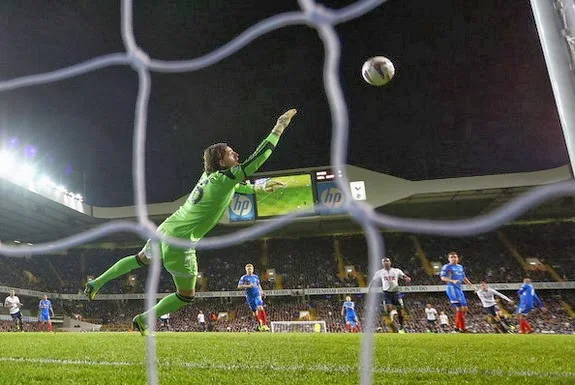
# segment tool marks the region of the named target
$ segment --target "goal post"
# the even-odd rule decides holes
[[[290,332],[301,333],[327,333],[327,328],[325,320],[320,320],[316,321],[271,321],[271,333],[279,333],[283,332],[286,333]]]

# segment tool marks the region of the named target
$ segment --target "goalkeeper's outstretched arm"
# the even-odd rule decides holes
[[[256,172],[270,156],[284,131],[290,123],[292,118],[297,113],[296,109],[290,109],[279,117],[275,125],[268,136],[263,140],[252,154],[245,161],[229,170],[236,176],[236,183],[244,181]]]
[[[290,109],[279,117],[275,125],[268,136],[263,140],[252,154],[243,162],[226,170],[220,171],[227,176],[226,180],[226,184],[231,184],[236,192],[243,194],[254,194],[258,188],[269,193],[286,186],[284,182],[271,179],[267,180],[263,185],[254,186],[246,182],[246,179],[257,171],[270,156],[284,131],[297,111],[294,109]]]
[[[254,174],[263,164],[269,157],[277,144],[284,131],[290,123],[297,111],[294,109],[290,109],[278,118],[278,119],[270,134],[262,141],[251,156],[239,165],[244,173],[244,179]]]

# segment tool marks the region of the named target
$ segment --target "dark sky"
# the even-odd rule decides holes
[[[529,2],[522,0],[403,0],[392,0],[367,15],[336,27],[342,39],[341,77],[351,113],[349,163],[409,179],[421,179],[538,170],[567,164],[568,159]],[[201,172],[202,149],[213,142],[227,141],[245,158],[273,125],[278,115],[294,105],[300,112],[264,170],[308,167],[328,164],[331,124],[321,76],[323,49],[316,31],[305,26],[292,26],[266,35],[222,62],[201,71],[184,74],[153,74],[148,130],[147,158],[148,198],[151,203],[173,200],[190,191]],[[64,182],[82,193],[84,178],[86,203],[104,206],[133,204],[131,154],[137,75],[128,67],[113,67],[57,83],[0,93],[0,138],[6,145],[10,139],[19,138],[14,150],[32,143],[37,149],[36,161],[52,176],[63,175]],[[13,0],[0,2],[0,76],[2,80],[55,69],[104,54],[123,51],[120,30],[120,1],[35,1]],[[175,1],[137,1],[134,12],[136,42],[154,58],[167,60],[197,57],[219,47],[256,22],[280,12],[298,10],[297,0],[250,1]],[[378,55],[388,56],[396,66],[396,78],[386,87],[371,87],[363,81],[359,71],[365,58]],[[353,1],[325,1],[321,3],[336,9]]]

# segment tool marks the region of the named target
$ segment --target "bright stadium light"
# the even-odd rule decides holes
[[[34,167],[28,164],[23,164],[18,168],[16,172],[13,176],[15,180],[20,181],[28,181],[32,180],[34,176],[36,171],[35,171]]]
[[[44,175],[38,180],[37,185],[41,187],[50,187],[53,183],[48,176]]]
[[[10,153],[6,151],[0,151],[0,174],[6,174],[10,173],[13,169],[15,164],[15,160],[14,156]]]
[[[0,176],[34,192],[44,194],[56,192],[63,195],[56,198],[57,200],[64,199],[70,204],[69,198],[77,202],[83,202],[84,199],[82,195],[68,190],[65,186],[59,184],[50,179],[47,175],[40,175],[33,165],[24,159],[19,159],[17,155],[7,149],[0,149]],[[29,144],[25,151],[25,158],[35,158],[37,154],[37,148]]]

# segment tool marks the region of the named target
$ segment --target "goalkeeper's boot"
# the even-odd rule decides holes
[[[146,336],[150,334],[149,333],[147,326],[140,315],[133,317],[132,323],[133,329],[134,330],[138,330],[142,336]]]
[[[84,290],[84,294],[88,299],[89,301],[93,300],[95,296],[99,289],[97,289],[95,285],[95,281],[92,280],[87,282]]]
[[[266,325],[262,325],[262,331],[270,331],[270,328]]]

